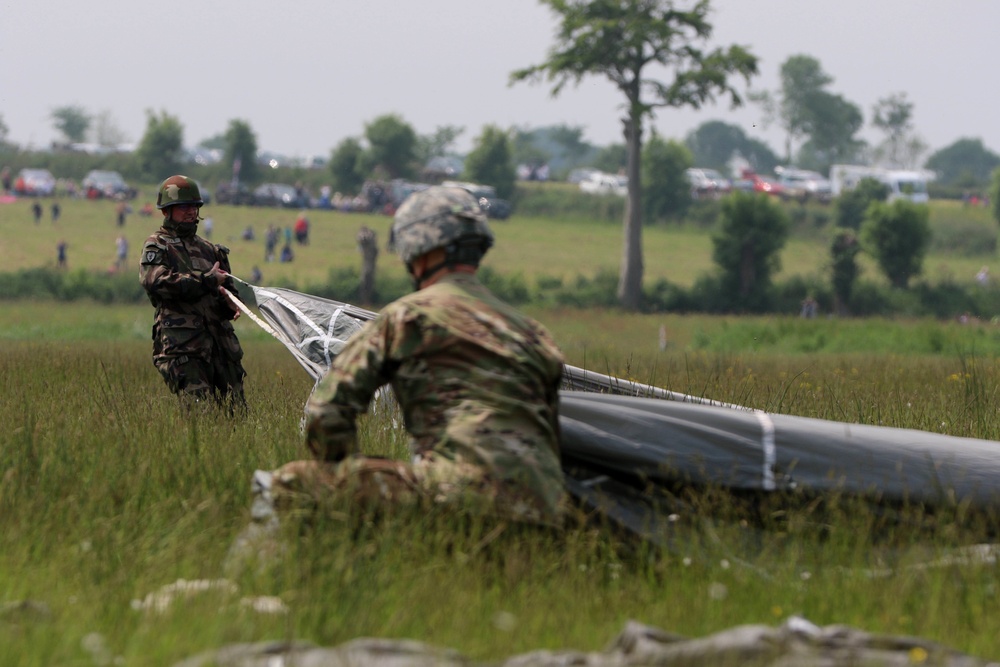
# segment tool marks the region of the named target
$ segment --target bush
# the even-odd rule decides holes
[[[137,303],[145,300],[146,294],[133,273],[118,274],[100,273],[79,270],[70,272],[62,271],[52,268],[35,268],[9,273],[0,273],[0,299],[26,299],[49,298],[65,301],[88,299],[103,303]]]
[[[567,185],[543,184],[530,186],[519,183],[516,190],[515,203],[519,215],[564,219],[585,219],[621,223],[624,217],[625,205],[625,198],[613,194],[603,195],[595,195],[583,192],[576,185]]]

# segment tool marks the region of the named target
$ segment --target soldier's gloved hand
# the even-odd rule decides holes
[[[217,260],[211,269],[203,274],[202,279],[205,286],[210,290],[215,291],[229,275],[226,271],[220,268],[220,264]]]

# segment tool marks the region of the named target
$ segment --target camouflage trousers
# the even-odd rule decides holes
[[[246,373],[239,361],[234,361],[224,355],[215,355],[209,359],[186,355],[177,357],[161,357],[154,361],[155,366],[172,392],[187,400],[201,401],[211,399],[218,403],[241,408],[246,408],[243,383]]]
[[[446,506],[466,513],[486,515],[509,520],[557,527],[563,522],[561,513],[554,515],[542,500],[535,500],[529,492],[516,490],[490,480],[479,467],[441,458],[419,460],[411,463],[389,459],[355,456],[337,463],[309,460],[292,461],[272,472],[270,493],[277,512],[311,510],[329,504],[346,503],[348,507],[397,506]]]

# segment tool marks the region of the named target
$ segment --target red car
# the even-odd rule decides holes
[[[739,189],[749,192],[768,194],[784,199],[786,196],[785,188],[775,179],[747,171],[743,173],[743,179],[737,184]]]

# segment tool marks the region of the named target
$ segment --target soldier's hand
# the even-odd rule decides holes
[[[203,280],[205,284],[213,288],[220,286],[222,283],[229,275],[226,271],[220,268],[220,264],[217,260],[208,272],[203,273]]]

